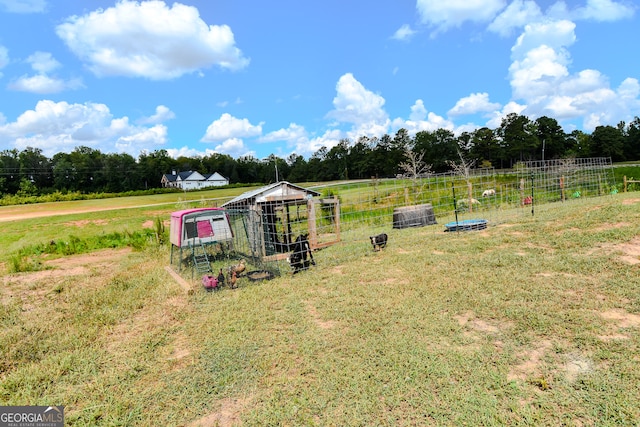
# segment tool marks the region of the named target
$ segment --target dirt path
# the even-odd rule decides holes
[[[160,206],[175,205],[176,201],[151,204],[130,205],[120,204],[114,201],[114,203],[108,207],[87,205],[80,202],[59,202],[29,205],[16,205],[0,207],[0,222],[39,218],[54,216],[68,215],[115,210],[130,209],[134,209]],[[64,203],[69,205],[60,207],[57,203]],[[118,199],[109,199],[111,201]]]

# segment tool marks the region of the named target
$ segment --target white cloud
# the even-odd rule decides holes
[[[307,140],[308,136],[306,131],[304,127],[296,124],[297,123],[291,123],[288,128],[282,128],[276,131],[270,132],[260,138],[260,142],[277,142],[284,141],[290,144],[294,144],[298,141],[303,141]]]
[[[516,43],[512,48],[512,57],[517,60],[526,56],[530,50],[545,45],[557,50],[558,49],[568,47],[574,44],[576,38],[574,30],[576,26],[573,22],[565,20],[553,21],[537,22],[526,25],[523,32],[517,39]]]
[[[245,145],[242,139],[238,138],[230,138],[215,147],[214,151],[223,154],[227,154],[231,156],[236,158],[244,156],[250,156],[255,157],[255,151],[248,149]]]
[[[77,90],[85,87],[81,79],[77,78],[66,80],[47,75],[62,65],[48,52],[42,52],[38,51],[28,57],[25,62],[30,63],[32,68],[37,74],[33,76],[22,76],[9,83],[8,89],[13,90],[41,94],[47,94],[58,93],[67,90]]]
[[[236,70],[246,67],[249,61],[235,45],[234,35],[227,25],[207,25],[200,17],[197,8],[176,3],[169,7],[162,1],[155,0],[142,2],[123,0],[104,10],[100,9],[83,16],[73,16],[56,28],[57,34],[77,56],[88,63],[88,67],[98,76],[116,76],[143,77],[155,80],[171,79],[215,65],[225,69]]]
[[[427,110],[424,105],[423,99],[418,99],[411,108],[411,112],[409,118],[413,121],[420,121],[424,120],[427,116]]]
[[[496,128],[500,127],[503,118],[512,113],[521,114],[526,109],[526,105],[522,105],[512,101],[508,103],[503,107],[501,111],[496,111],[492,113],[492,118],[487,122],[486,126],[490,128]]]
[[[234,117],[227,113],[223,113],[220,118],[212,122],[208,127],[205,134],[201,140],[203,142],[210,142],[221,141],[234,138],[252,137],[259,136],[262,132],[262,128],[263,122],[257,125],[252,125],[247,118],[239,119]]]
[[[506,0],[451,0],[447,1],[437,0],[417,0],[417,8],[422,23],[435,27],[440,31],[453,27],[458,27],[465,22],[469,21],[474,22],[490,22],[506,5]]]
[[[115,143],[115,147],[118,152],[134,153],[138,154],[144,147],[152,147],[158,145],[163,145],[167,140],[167,127],[161,123],[149,128],[135,128],[128,126],[125,128],[119,130],[122,132],[126,132],[127,134],[118,138]]]
[[[328,113],[327,117],[334,119],[338,122],[343,123],[350,123],[357,127],[367,127],[371,125],[379,125],[387,122],[388,118],[387,114],[383,108],[385,101],[383,97],[372,92],[366,89],[350,72],[340,77],[336,86],[337,93],[333,100],[335,109]]]
[[[629,5],[629,6],[610,0],[587,0],[586,6],[577,8],[572,14],[574,19],[580,19],[600,21],[615,21],[629,17],[633,15],[635,11],[635,7]]]
[[[45,11],[47,4],[46,0],[0,0],[0,8],[12,13],[40,13]]]
[[[638,98],[640,95],[640,85],[637,79],[633,78],[626,78],[620,85],[618,89],[618,93],[623,99],[638,102]]]
[[[9,57],[7,48],[1,45],[0,46],[0,70],[6,66],[9,62]],[[2,77],[2,73],[0,71],[0,77]]]
[[[203,157],[209,154],[213,154],[215,152],[212,150],[205,150],[205,152],[201,152],[195,149],[185,146],[181,146],[183,147],[177,149],[171,148],[166,149],[169,156],[175,159],[182,157]]]
[[[38,51],[26,58],[26,62],[30,63],[33,70],[41,74],[46,74],[60,67],[62,65],[48,52],[44,52]]]
[[[582,20],[605,21],[611,22],[631,17],[635,12],[636,7],[609,0],[587,0],[586,5],[570,10],[565,2],[561,0],[551,5],[544,14],[535,0],[513,0],[493,21],[488,27],[488,30],[497,33],[502,36],[509,36],[516,29],[522,28],[527,24],[532,24],[553,21],[577,21]]]
[[[283,128],[267,134],[259,140],[262,142],[267,142],[272,143],[284,141],[288,150],[290,150],[289,154],[294,153],[307,157],[309,157],[323,147],[330,149],[339,143],[341,139],[349,138],[348,134],[340,130],[336,129],[327,130],[323,135],[316,137],[310,137],[308,133],[304,127],[291,122],[288,128]]]
[[[452,116],[467,115],[490,112],[497,110],[502,106],[498,103],[491,103],[489,100],[489,93],[476,93],[460,99],[457,102],[453,108],[449,110],[448,115]]]
[[[524,113],[530,117],[551,116],[560,120],[583,120],[583,129],[590,132],[596,126],[603,123],[616,123],[621,120],[629,120],[640,113],[640,102],[638,95],[637,80],[628,78],[615,90],[610,87],[609,79],[597,70],[587,69],[572,73],[569,68],[572,63],[568,49],[576,40],[574,23],[566,20],[534,23],[525,26],[523,34],[518,38],[512,50],[512,63],[509,70],[514,99],[523,101],[526,106]]]
[[[489,31],[495,32],[502,36],[509,36],[516,29],[524,27],[528,23],[542,20],[542,13],[536,2],[532,0],[514,0],[511,4],[498,15],[488,27]]]
[[[168,120],[174,119],[175,115],[169,108],[163,105],[158,105],[156,108],[156,112],[154,115],[137,120],[137,123],[142,124],[158,124]]]
[[[11,82],[8,86],[9,89],[17,91],[21,91],[40,94],[47,94],[58,93],[67,90],[75,90],[85,87],[80,79],[74,79],[66,80],[50,77],[46,75],[36,75],[34,76],[23,76]]]
[[[305,156],[309,156],[313,154],[323,147],[330,149],[338,144],[340,140],[345,138],[345,135],[340,131],[336,129],[328,130],[322,135],[296,144],[294,152],[297,154]]]
[[[411,28],[408,24],[404,24],[395,32],[391,38],[397,40],[403,41],[407,41],[411,39],[416,32],[413,30]]]
[[[514,98],[532,100],[541,96],[546,96],[554,91],[557,86],[561,82],[562,78],[568,76],[568,71],[565,65],[566,61],[565,56],[562,51],[558,52],[545,45],[533,49],[527,53],[526,57],[519,61],[514,61],[510,67],[511,83]]]
[[[42,149],[45,155],[50,156],[58,152],[70,152],[78,146],[90,146],[105,152],[126,152],[134,156],[144,149],[157,149],[157,146],[166,144],[167,130],[162,124],[149,127],[131,125],[127,117],[114,118],[106,105],[93,103],[75,104],[42,100],[37,103],[35,109],[26,111],[13,122],[0,123],[0,145],[11,145],[20,150],[30,146]]]
[[[392,121],[390,125],[394,132],[402,128],[406,129],[410,135],[414,135],[418,132],[423,131],[434,131],[441,128],[446,129],[453,130],[454,126],[452,122],[432,112],[428,112],[424,104],[423,100],[419,99],[410,107],[411,111],[409,119],[397,118]]]

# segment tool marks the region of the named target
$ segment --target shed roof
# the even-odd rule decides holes
[[[258,203],[262,203],[272,201],[298,201],[308,199],[316,196],[320,196],[321,193],[292,184],[286,181],[281,181],[257,189],[246,192],[223,204],[221,207],[225,208],[236,207],[246,207]]]

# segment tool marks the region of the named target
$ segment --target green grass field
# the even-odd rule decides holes
[[[486,230],[466,233],[444,233],[429,227],[389,231],[389,246],[375,253],[367,240],[350,239],[314,254],[318,265],[305,272],[259,283],[240,278],[238,289],[207,293],[196,284],[189,294],[164,269],[169,263],[169,248],[151,243],[140,249],[106,249],[70,256],[39,254],[42,270],[12,274],[3,268],[0,289],[0,405],[64,405],[67,426],[167,426],[286,425],[290,426],[437,425],[638,425],[640,418],[640,262],[640,196],[637,192],[610,196],[537,206],[535,216],[513,215]],[[3,222],[2,244],[8,255],[33,243],[75,236],[82,240],[101,233],[133,231],[175,209],[180,201],[167,205],[40,217]]]

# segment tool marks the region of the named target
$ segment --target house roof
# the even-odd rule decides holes
[[[186,171],[184,172],[180,172],[179,171],[178,176],[180,180],[184,181],[188,180],[199,181],[204,179],[204,176],[199,173],[200,172],[194,171]]]
[[[257,189],[246,192],[223,204],[221,207],[243,207],[262,202],[273,201],[290,201],[301,200],[316,196],[320,196],[321,193],[292,184],[286,181],[281,181]]]
[[[212,174],[205,174],[204,177],[206,180],[213,181],[227,181],[227,178],[226,178],[217,172],[216,172]]]
[[[217,172],[210,174],[205,174],[203,175],[198,172],[190,171],[183,171],[176,174],[164,174],[162,180],[167,182],[186,181],[200,181],[204,180],[213,181],[228,181],[227,179]]]

